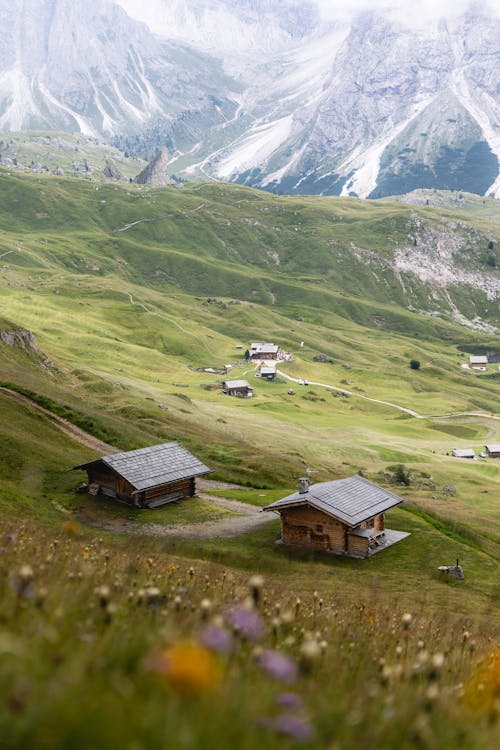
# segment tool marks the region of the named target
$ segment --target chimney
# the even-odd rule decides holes
[[[308,492],[309,488],[310,482],[308,477],[303,477],[299,479],[299,494],[305,494]]]

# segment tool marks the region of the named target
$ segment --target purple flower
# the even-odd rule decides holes
[[[256,642],[262,639],[265,633],[265,629],[263,621],[258,613],[250,610],[238,605],[229,609],[226,614],[226,620],[234,629],[241,638],[252,642]]]
[[[283,708],[286,708],[294,711],[298,711],[302,710],[303,706],[302,699],[298,694],[290,692],[286,692],[288,693],[283,693],[277,696],[276,701],[277,705]]]
[[[287,655],[278,651],[269,649],[264,651],[257,657],[257,662],[263,671],[273,678],[280,682],[287,684],[291,684],[297,679],[298,673],[298,669],[296,663]]]
[[[314,737],[314,730],[311,724],[305,719],[301,717],[288,714],[283,714],[273,719],[267,719],[262,722],[263,726],[267,727],[279,734],[286,735],[298,741],[305,742],[312,740]]]
[[[201,633],[201,642],[209,649],[220,654],[226,655],[232,653],[234,646],[234,639],[232,634],[225,628],[215,625],[207,625]]]

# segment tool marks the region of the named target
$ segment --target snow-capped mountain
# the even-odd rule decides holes
[[[171,157],[170,170],[178,175],[233,180],[282,192],[382,196],[424,187],[453,188],[500,196],[500,15],[483,2],[458,0],[444,19],[432,10],[417,24],[393,4],[385,9],[383,0],[371,4],[355,1],[356,12],[347,11],[349,4],[334,0],[89,0],[76,4],[68,0],[0,0],[0,129],[59,128],[103,135],[133,152],[148,157],[159,147],[167,144]]]

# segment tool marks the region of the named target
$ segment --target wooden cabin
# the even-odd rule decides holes
[[[281,517],[281,543],[345,556],[365,558],[399,541],[409,534],[386,529],[384,512],[402,503],[404,499],[357,475],[349,478],[310,485],[308,478],[300,479],[298,491],[263,508],[264,511],[278,512]]]
[[[472,355],[469,358],[469,364],[470,368],[475,369],[484,369],[488,363],[488,356]]]
[[[271,343],[263,342],[251,343],[249,354],[249,360],[278,360],[279,346]]]
[[[495,458],[500,458],[500,444],[490,444],[485,446],[485,450],[487,454],[488,457]]]
[[[272,364],[274,365],[262,366],[260,369],[260,377],[265,380],[270,381],[274,381],[276,378],[276,365]]]
[[[247,380],[227,380],[223,382],[222,387],[223,391],[226,395],[235,396],[242,398],[249,398],[253,397],[253,389],[250,385]]]
[[[475,458],[475,451],[471,448],[467,448],[469,449],[453,449],[452,452],[452,456],[460,458],[464,458],[473,459]]]
[[[87,491],[91,494],[110,497],[138,508],[156,508],[182,498],[194,496],[196,491],[195,478],[212,471],[176,441],[141,449],[113,454],[75,467],[74,470],[86,470],[88,477]]]

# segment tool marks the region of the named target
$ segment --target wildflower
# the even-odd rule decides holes
[[[265,633],[265,629],[264,624],[259,614],[241,605],[237,605],[229,609],[226,614],[227,621],[233,628],[236,633],[243,639],[252,642],[257,642],[263,638]]]
[[[290,710],[298,712],[298,711],[302,710],[303,706],[302,699],[298,694],[290,692],[286,692],[288,693],[283,693],[277,696],[276,700],[276,704],[282,708],[286,708]]]
[[[319,659],[322,652],[320,646],[315,639],[306,639],[301,646],[300,651],[300,667],[304,673],[310,673],[314,665]]]
[[[279,734],[285,735],[299,741],[304,742],[311,741],[314,737],[314,731],[312,725],[305,719],[301,717],[289,714],[283,714],[274,719],[262,721],[263,725],[268,727]]]
[[[276,680],[286,684],[290,684],[296,681],[298,674],[298,669],[296,663],[287,655],[276,650],[265,649],[256,660],[263,671]]]
[[[162,655],[158,671],[165,675],[170,685],[181,694],[193,696],[208,692],[220,684],[222,677],[220,665],[215,655],[202,644],[195,641],[182,641],[167,649]]]
[[[63,530],[69,535],[76,535],[78,531],[78,525],[75,521],[71,520],[63,524]]]
[[[411,613],[404,613],[401,618],[401,621],[403,625],[404,630],[408,630],[409,629],[413,619]]]
[[[227,629],[220,625],[213,623],[205,627],[201,634],[201,642],[210,650],[223,655],[228,655],[234,650],[234,637]]]
[[[26,584],[31,582],[34,576],[33,568],[29,565],[23,565],[20,569],[18,574],[19,580]]]

